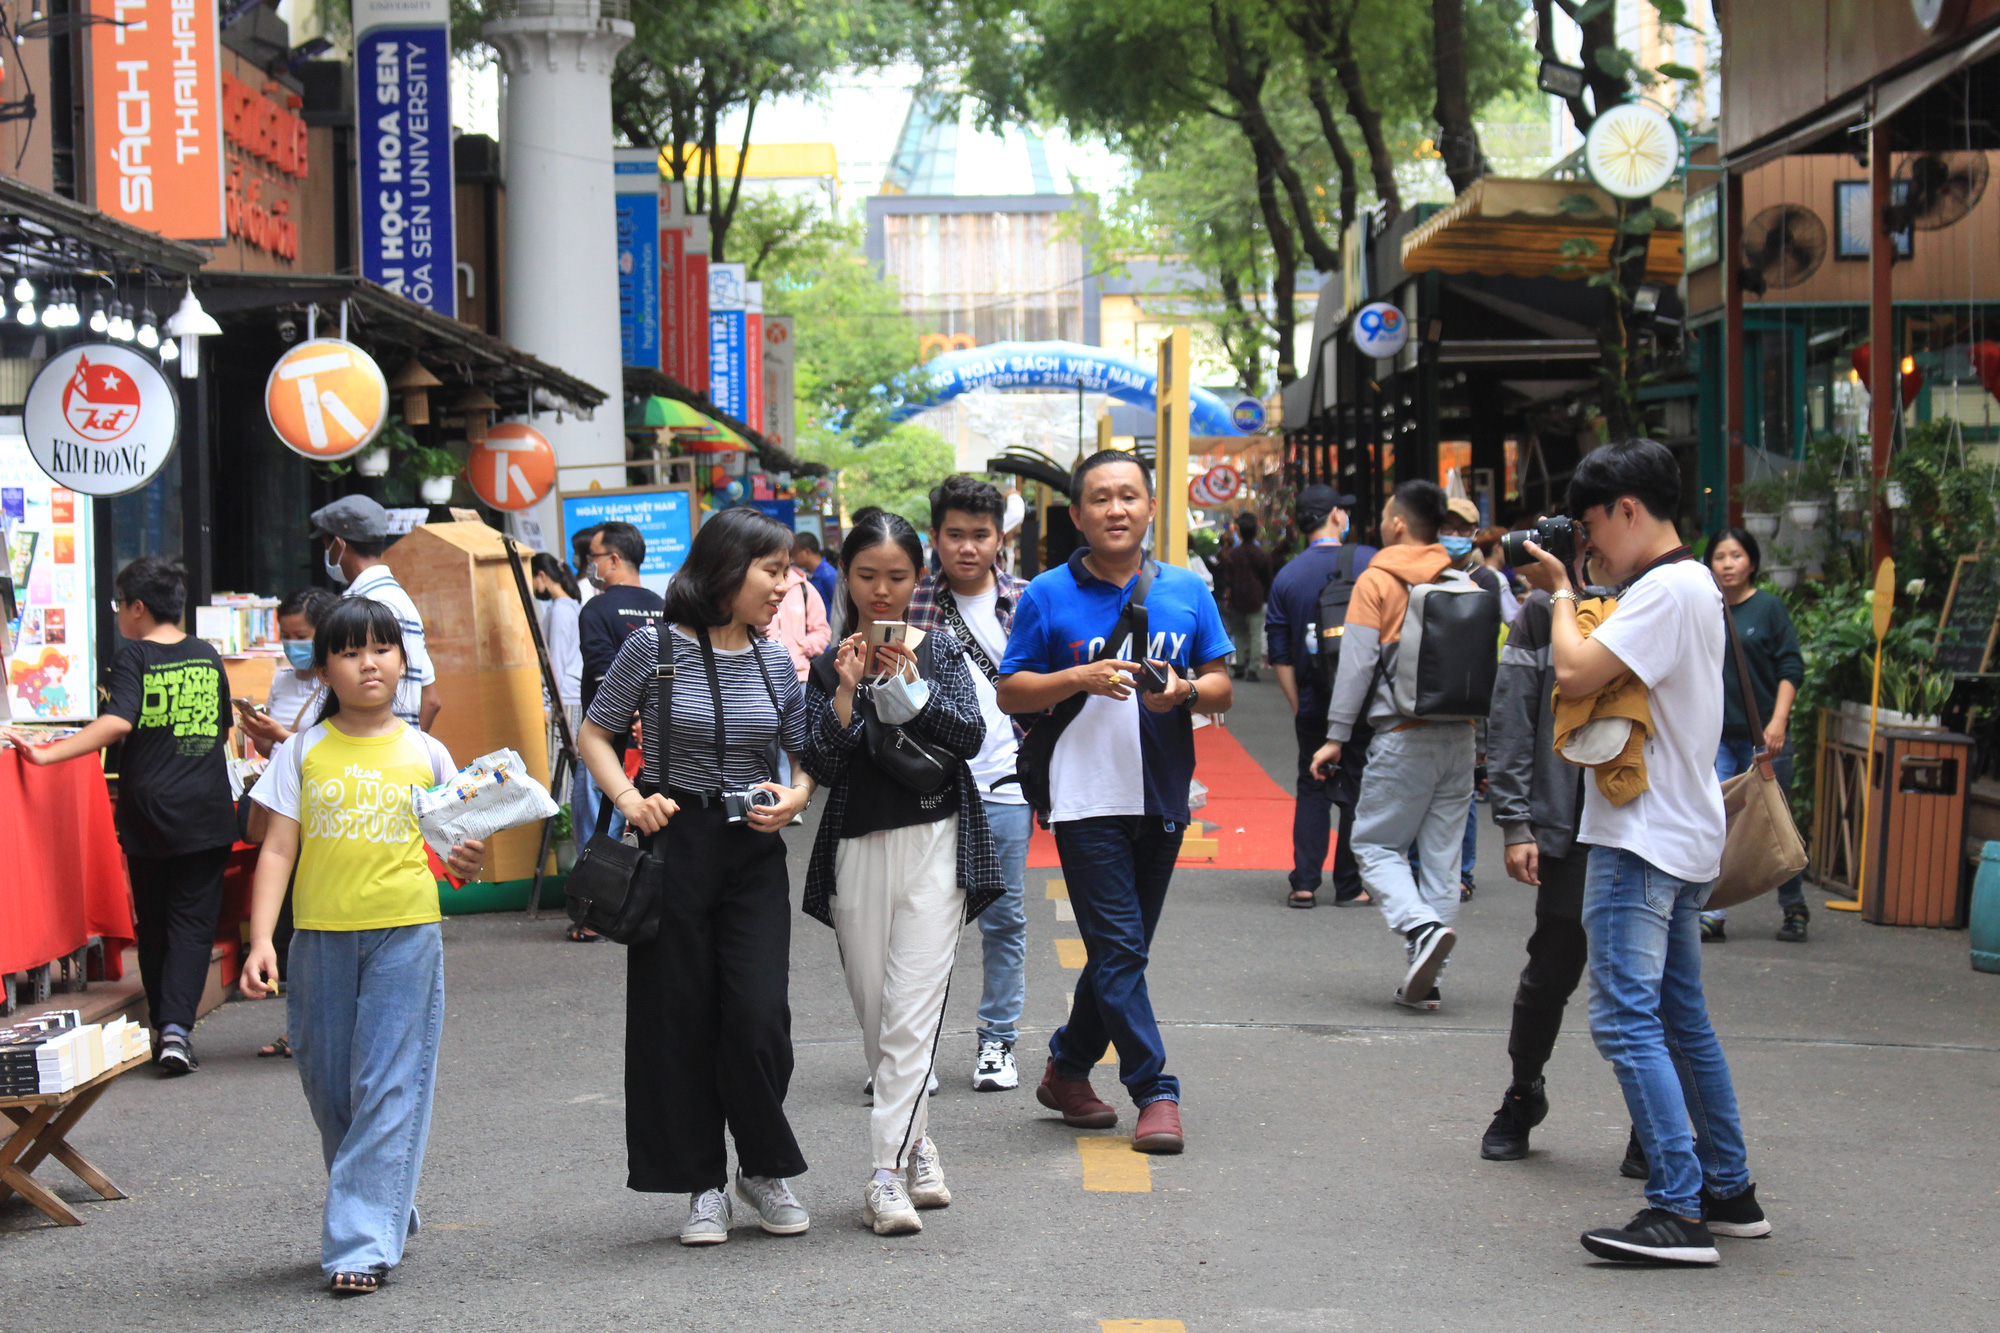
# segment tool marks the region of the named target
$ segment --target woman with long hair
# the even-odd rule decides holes
[[[726,1242],[732,1215],[725,1131],[734,1139],[738,1158],[733,1197],[754,1210],[764,1231],[787,1236],[806,1231],[810,1220],[786,1183],[807,1169],[783,1107],[793,1066],[788,997],[790,898],[782,829],[805,808],[815,784],[801,773],[796,787],[771,780],[773,743],[795,755],[806,741],[803,695],[786,649],[764,633],[778,609],[791,545],[791,531],[752,508],[717,513],[702,524],[666,597],[661,625],[633,631],[613,662],[586,716],[579,745],[583,761],[650,853],[672,867],[655,940],[629,948],[626,1053],[628,1187],[638,1192],[688,1192],[691,1206],[679,1240],[691,1246]],[[651,690],[667,689],[667,735],[647,738],[639,783],[628,780],[612,739],[636,712],[651,733]],[[656,683],[661,634],[666,634],[674,678]],[[729,807],[747,791],[762,801],[733,819]]]
[[[1790,714],[1803,680],[1803,657],[1797,633],[1783,599],[1755,586],[1761,569],[1761,550],[1757,537],[1742,528],[1727,528],[1716,537],[1708,549],[1708,562],[1738,631],[1763,731],[1755,732],[1745,705],[1733,650],[1723,660],[1724,724],[1716,758],[1717,777],[1722,781],[1748,770],[1759,750],[1769,754],[1777,780],[1789,791],[1794,759],[1788,737]],[[1781,942],[1807,942],[1810,913],[1802,886],[1802,875],[1795,875],[1777,889],[1783,922],[1774,937]],[[1702,939],[1708,943],[1726,940],[1726,910],[1701,913]]]
[[[870,1135],[874,1172],[863,1191],[863,1221],[881,1236],[921,1231],[918,1210],[950,1203],[936,1144],[927,1135],[927,1092],[960,928],[998,897],[1003,887],[993,841],[968,763],[980,751],[985,725],[960,644],[952,634],[898,636],[924,561],[914,527],[897,514],[877,511],[857,521],[843,542],[838,600],[847,636],[813,661],[806,688],[808,733],[802,762],[831,792],[811,857],[803,910],[836,931],[843,970],[862,1033],[873,1093]],[[915,774],[889,751],[920,757]]]

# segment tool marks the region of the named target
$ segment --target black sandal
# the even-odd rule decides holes
[[[606,937],[581,925],[572,925],[566,933],[566,939],[570,942],[586,943],[603,941]]]
[[[336,1296],[347,1296],[376,1293],[381,1285],[381,1276],[373,1272],[337,1272],[331,1276],[329,1291]]]
[[[1301,909],[1313,909],[1316,905],[1316,895],[1315,891],[1295,890],[1288,895],[1287,904],[1290,908]]]
[[[281,1057],[288,1059],[295,1058],[287,1033],[275,1039],[268,1045],[260,1049],[257,1054],[261,1058]]]

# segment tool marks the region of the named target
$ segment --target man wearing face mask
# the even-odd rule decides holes
[[[1519,605],[1497,573],[1486,566],[1477,553],[1474,537],[1479,525],[1479,512],[1471,500],[1461,497],[1447,500],[1447,518],[1439,531],[1439,542],[1454,562],[1454,567],[1467,571],[1479,587],[1500,594],[1502,623],[1511,624]],[[1474,805],[1469,811],[1461,851],[1461,901],[1469,901],[1474,894],[1477,845],[1477,800],[1485,791],[1485,728],[1483,722],[1475,728],[1478,748]]]
[[[388,514],[378,502],[365,496],[347,496],[310,514],[310,535],[319,542],[326,575],[348,597],[359,597],[380,603],[394,611],[402,631],[408,669],[399,684],[393,708],[395,716],[427,733],[442,705],[434,668],[426,648],[424,623],[418,608],[381,557],[390,543]]]

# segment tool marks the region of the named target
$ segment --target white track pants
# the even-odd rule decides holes
[[[865,1056],[875,1084],[870,1134],[874,1168],[901,1171],[927,1130],[926,1082],[930,1076],[963,917],[964,895],[956,876],[958,816],[940,821],[844,839],[838,844],[832,912],[847,985],[862,1032]]]

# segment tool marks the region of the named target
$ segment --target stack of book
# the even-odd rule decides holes
[[[151,1037],[146,1028],[123,1017],[104,1024],[81,1024],[79,1010],[64,1010],[42,1015],[0,1030],[0,1098],[55,1094],[71,1090],[130,1060],[150,1053]]]
[[[195,608],[196,636],[209,642],[225,655],[236,656],[248,654],[282,652],[276,620],[278,599],[238,593],[216,593],[208,606]]]

